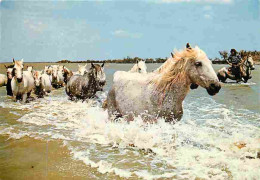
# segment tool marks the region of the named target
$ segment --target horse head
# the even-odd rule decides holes
[[[34,71],[33,74],[35,85],[37,87],[39,87],[41,83],[42,78],[42,74],[41,71]]]
[[[13,75],[12,71],[13,73],[13,69],[14,65],[10,65],[8,66],[4,65],[6,69],[7,78],[10,80],[14,77],[11,75]]]
[[[190,80],[191,84],[190,88],[195,88],[198,86],[200,86],[206,89],[209,95],[214,95],[220,91],[221,87],[218,78],[212,66],[212,63],[208,58],[204,52],[198,47],[193,48],[188,44],[187,43],[185,52],[182,54],[185,55],[181,58],[184,58],[187,64],[185,69],[186,69],[188,77]],[[178,54],[174,56],[178,56]]]
[[[87,64],[83,65],[78,65],[78,71],[80,75],[85,75],[83,74],[87,71],[86,67],[87,69]]]
[[[138,72],[141,73],[147,73],[147,67],[145,63],[146,62],[142,60],[137,62]]]
[[[66,84],[71,77],[72,75],[73,77],[73,72],[67,68],[65,66],[64,69],[64,73],[63,78],[64,76],[64,81]]]
[[[59,67],[57,66],[59,65],[53,65],[52,68],[52,75],[54,80],[57,80]]]
[[[253,59],[251,55],[247,58],[248,65],[250,69],[250,70],[254,70],[255,68]]]
[[[97,83],[98,87],[97,86],[98,90],[103,90],[103,86],[105,85],[106,81],[106,76],[104,70],[104,62],[102,65],[96,64],[91,63],[91,67],[90,70],[92,73],[94,78]]]
[[[51,67],[53,66],[45,66],[44,69],[44,73],[48,75],[52,75],[53,68]]]
[[[33,73],[33,66],[27,66],[27,71]]]
[[[12,72],[12,76],[15,77],[16,77],[18,83],[21,83],[23,79],[23,66],[24,68],[23,63],[23,59],[21,60],[14,60],[13,58],[14,66]]]

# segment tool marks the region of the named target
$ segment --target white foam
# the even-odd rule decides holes
[[[49,97],[33,102],[29,105],[23,105],[17,106],[10,102],[3,104],[8,107],[20,109],[27,108],[29,112],[18,120],[21,124],[8,127],[4,127],[0,129],[0,134],[7,134],[12,138],[18,139],[26,136],[43,139],[54,140],[62,140],[65,146],[69,148],[74,159],[81,160],[88,166],[95,168],[102,174],[110,173],[127,178],[137,176],[141,178],[147,179],[170,178],[174,177],[180,179],[186,178],[189,179],[199,178],[212,179],[226,179],[232,177],[238,179],[249,177],[249,179],[259,179],[260,160],[254,159],[248,159],[246,156],[256,157],[256,153],[260,150],[260,133],[259,129],[260,125],[260,115],[246,110],[242,110],[236,111],[216,102],[212,99],[203,97],[196,99],[196,102],[184,102],[184,108],[185,110],[183,119],[175,125],[165,123],[163,119],[158,120],[157,124],[146,124],[138,116],[134,121],[129,123],[124,121],[118,122],[110,122],[106,111],[100,108],[101,104],[93,99],[88,102],[72,102],[67,100],[67,97],[61,96],[53,97]],[[244,142],[247,146],[241,149],[234,144],[237,142]],[[119,163],[128,164],[134,163],[135,165],[123,166]],[[123,156],[123,162],[119,161],[118,155]],[[100,97],[105,97],[102,93]],[[118,153],[114,153],[116,148]]]

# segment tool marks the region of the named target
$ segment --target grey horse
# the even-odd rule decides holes
[[[81,75],[77,74],[72,76],[67,83],[65,90],[67,95],[70,97],[70,100],[75,100],[80,99],[84,100],[95,97],[97,91],[102,91],[104,86],[106,82],[106,76],[104,72],[104,62],[102,65],[96,64],[91,63],[91,66],[89,70],[83,75]]]

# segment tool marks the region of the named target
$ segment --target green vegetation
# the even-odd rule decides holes
[[[148,58],[144,59],[137,57],[132,58],[128,56],[129,57],[127,57],[123,59],[117,59],[99,60],[81,60],[77,61],[63,60],[58,61],[57,63],[135,63],[138,61],[143,60],[147,62],[145,63],[163,63],[167,60],[167,56],[166,58],[158,58],[152,59],[154,58]],[[242,58],[246,58],[249,54],[251,54],[255,63],[259,64],[260,62],[260,51],[246,51],[242,50],[239,52]],[[210,59],[213,63],[214,64],[227,64],[226,60],[229,55],[228,51],[224,51],[226,50],[222,51],[219,51],[220,57],[222,58],[218,58]]]
[[[128,57],[127,58],[121,59],[116,59],[110,60],[112,59],[104,60],[83,60],[77,61],[63,60],[56,62],[59,63],[104,63],[102,62],[107,63],[136,63],[138,61],[143,60],[147,63],[163,63],[167,60],[167,56],[166,58],[154,58],[156,59],[151,58],[141,59],[143,58],[136,57],[132,58]]]

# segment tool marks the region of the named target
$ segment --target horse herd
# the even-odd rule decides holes
[[[208,58],[206,54],[197,46],[193,48],[188,43],[183,50],[175,51],[170,58],[157,69],[152,72],[148,72],[144,61],[138,61],[130,71],[118,71],[114,73],[113,82],[106,99],[103,103],[103,108],[107,109],[109,117],[113,119],[123,117],[128,121],[132,121],[136,116],[140,116],[145,121],[155,121],[159,118],[163,118],[168,122],[174,122],[180,120],[183,114],[183,110],[182,103],[190,89],[195,89],[200,86],[206,89],[209,95],[214,95],[218,93],[221,88],[219,80],[212,66],[212,62]],[[23,60],[13,60],[13,65],[6,66],[7,76],[5,76],[7,95],[12,96],[15,101],[20,100],[27,102],[32,92],[40,98],[51,92],[53,88],[65,87],[66,94],[68,95],[70,100],[76,100],[80,99],[84,100],[95,97],[97,91],[102,91],[106,83],[106,76],[104,70],[104,65],[95,64],[79,66],[77,72],[73,72],[64,66],[57,65],[45,66],[44,70],[40,71],[33,70],[33,67],[28,67],[27,70],[24,70]]]

